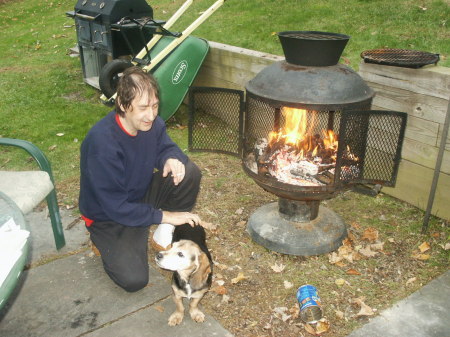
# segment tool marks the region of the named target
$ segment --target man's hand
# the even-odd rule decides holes
[[[197,225],[199,225],[203,226],[202,222],[199,216],[196,214],[188,212],[175,212],[163,211],[163,216],[161,222],[162,223],[168,223],[176,226],[186,224],[186,223],[192,226],[193,227]]]
[[[178,159],[170,158],[165,162],[163,170],[163,177],[167,177],[169,173],[171,173],[175,185],[177,185],[184,179],[185,173],[185,168],[184,164],[179,161]]]

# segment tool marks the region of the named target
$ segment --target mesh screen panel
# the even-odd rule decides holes
[[[189,151],[210,151],[228,153],[236,156],[240,154],[242,134],[243,92],[241,91],[221,88],[193,87],[190,92],[190,104]]]
[[[379,183],[389,186],[395,185],[396,175],[400,160],[402,142],[406,125],[406,113],[390,111],[353,111],[344,113],[340,133],[338,157],[339,180],[345,182]],[[356,163],[354,156],[358,157]],[[350,152],[352,156],[347,155]]]

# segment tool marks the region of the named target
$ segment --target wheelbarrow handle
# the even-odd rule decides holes
[[[155,57],[153,59],[151,63],[143,68],[144,71],[148,72],[160,62],[172,51],[180,44],[201,24],[219,8],[223,5],[226,0],[218,0],[210,7],[198,18],[182,32],[182,34],[179,38],[175,39],[166,47]]]
[[[171,28],[171,27],[178,19],[189,7],[193,2],[193,0],[187,0],[173,15],[162,27],[167,30]],[[142,50],[134,57],[138,59],[142,59],[147,53],[162,37],[162,35],[157,34],[159,35],[154,35],[154,36],[148,43],[145,48],[142,49]],[[136,65],[137,63],[132,62]]]

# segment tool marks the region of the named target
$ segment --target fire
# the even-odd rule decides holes
[[[282,113],[285,118],[286,122],[284,129],[278,133],[273,131],[269,135],[269,143],[277,142],[283,139],[283,142],[288,145],[291,145],[295,147],[298,147],[300,143],[304,141],[307,134],[309,133],[307,129],[307,123],[306,110],[285,107],[282,109]]]
[[[284,125],[280,130],[270,132],[267,139],[262,139],[257,143],[255,147],[259,173],[263,174],[267,173],[281,181],[292,184],[314,186],[326,184],[331,181],[330,175],[333,176],[336,162],[338,145],[338,136],[331,130],[322,130],[320,135],[314,131],[316,114],[303,109],[283,107],[281,111],[284,118]],[[351,158],[352,162],[357,162],[358,158],[352,154],[348,146],[344,154],[346,158]]]
[[[296,158],[300,160],[305,159],[313,160],[317,155],[321,147],[337,151],[338,143],[336,134],[331,130],[322,130],[322,138],[323,142],[317,142],[317,135],[313,135],[312,129],[315,123],[315,114],[311,115],[312,120],[310,121],[308,129],[307,110],[286,107],[282,107],[282,112],[283,116],[285,119],[285,125],[279,132],[273,131],[270,132],[268,138],[269,147],[284,145],[289,152],[296,152]],[[333,155],[335,161],[335,152]]]

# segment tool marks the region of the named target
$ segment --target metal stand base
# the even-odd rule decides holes
[[[292,255],[303,256],[319,255],[330,252],[338,248],[342,244],[342,240],[347,236],[347,232],[345,224],[341,217],[331,210],[323,206],[320,207],[317,218],[313,220],[305,222],[297,222],[287,220],[280,215],[278,202],[274,202],[263,206],[257,209],[250,217],[247,226],[247,230],[254,241],[263,246],[269,249],[280,253]]]

